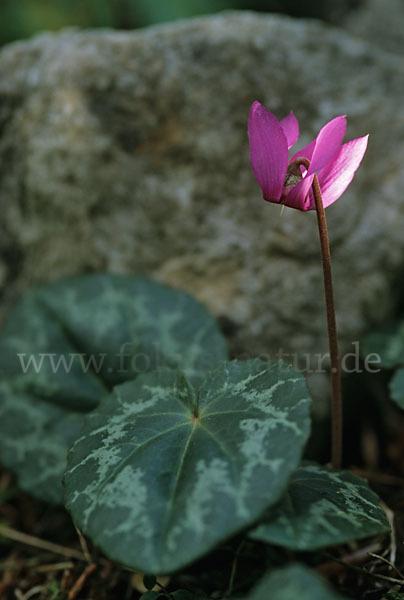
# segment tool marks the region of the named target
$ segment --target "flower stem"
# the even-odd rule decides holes
[[[321,249],[327,320],[331,370],[332,402],[331,410],[332,422],[332,466],[336,469],[341,468],[342,456],[342,409],[341,378],[336,325],[330,253],[327,226],[321,191],[317,177],[315,174],[312,186],[316,207],[317,218]]]

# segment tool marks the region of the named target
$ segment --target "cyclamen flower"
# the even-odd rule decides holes
[[[280,121],[256,100],[251,107],[248,126],[250,142],[250,161],[255,176],[262,189],[264,199],[270,202],[281,204],[304,211],[316,209],[312,188],[314,175],[317,174],[323,200],[324,207],[329,206],[339,198],[348,186],[361,162],[367,147],[368,135],[342,144],[346,128],[346,116],[336,117],[325,125],[314,140],[288,159],[288,151],[297,142],[299,135],[299,127],[298,122],[292,111],[287,117]],[[302,157],[310,161],[310,165],[307,169],[293,161]]]

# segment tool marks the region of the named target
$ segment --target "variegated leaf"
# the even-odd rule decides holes
[[[161,365],[181,368],[193,382],[198,383],[209,368],[227,358],[226,343],[214,320],[199,303],[183,292],[176,291],[142,277],[129,277],[114,275],[89,275],[50,284],[27,293],[15,307],[4,326],[0,338],[0,461],[17,474],[21,488],[49,502],[62,502],[61,478],[65,467],[67,450],[82,425],[84,415],[98,405],[101,397],[108,395],[113,386]]]
[[[400,367],[395,373],[389,384],[391,397],[398,406],[402,409],[404,409],[404,369]]]
[[[281,496],[298,464],[310,429],[308,392],[303,376],[283,363],[271,364],[258,360],[225,363],[209,373],[197,391],[181,372],[165,369],[139,376],[135,381],[116,387],[113,394],[90,414],[80,437],[70,450],[65,478],[67,506],[80,529],[111,558],[143,572],[169,573],[200,557],[224,539],[251,524]]]
[[[342,596],[333,590],[326,580],[316,573],[305,566],[296,563],[282,569],[275,570],[261,580],[244,600],[348,600],[346,596]]]
[[[261,524],[249,534],[252,538],[295,550],[307,551],[338,544],[386,532],[390,528],[385,514],[378,503],[378,497],[368,486],[366,481],[346,471],[331,471],[313,464],[300,467],[296,472],[286,493],[277,507],[273,508]]]
[[[404,320],[388,323],[379,329],[367,335],[362,343],[361,352],[364,359],[371,354],[379,355],[380,359],[376,365],[385,368],[393,368],[397,366],[404,365]]]

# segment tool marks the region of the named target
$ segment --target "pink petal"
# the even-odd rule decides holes
[[[297,158],[302,157],[306,158],[311,161],[316,142],[316,139],[314,139],[306,146],[300,150],[295,153],[292,157],[290,162],[291,162]]]
[[[291,188],[282,202],[287,206],[298,209],[303,211],[310,210],[309,205],[309,199],[308,195],[311,189],[314,175],[307,174],[304,178],[292,188]],[[298,158],[306,158],[311,161],[317,140],[313,140],[306,146],[294,154],[290,162]]]
[[[248,129],[250,141],[250,158],[252,169],[257,180],[261,187],[264,199],[273,202],[279,202],[281,197],[288,163],[288,146],[286,136],[280,124],[273,114],[258,102],[254,102],[251,108],[248,125]]]
[[[304,179],[293,187],[286,196],[284,203],[288,206],[304,211],[311,210],[315,210],[315,204],[311,189],[314,173],[320,169],[336,156],[339,151],[346,129],[346,120],[345,116],[340,116],[332,120],[321,129],[317,137],[306,146],[294,154],[290,162],[299,157],[304,157],[311,161],[310,167]]]
[[[359,166],[366,150],[369,135],[356,139],[346,143],[342,146],[336,158],[319,172],[318,178],[323,198],[324,207],[327,207],[338,199],[346,189],[352,180],[355,172]]]
[[[310,175],[308,174],[304,179],[291,188],[289,192],[283,200],[283,204],[290,207],[298,209],[304,211],[311,210],[310,203],[309,192],[311,188],[313,182],[314,174]]]
[[[346,129],[346,116],[339,116],[327,123],[320,131],[315,141],[315,145],[311,159],[311,163],[308,173],[311,174],[316,172],[323,168],[327,163],[335,157],[342,143]]]
[[[280,124],[284,132],[287,139],[288,149],[289,149],[297,142],[299,135],[299,127],[298,122],[292,110],[288,116],[281,120]]]

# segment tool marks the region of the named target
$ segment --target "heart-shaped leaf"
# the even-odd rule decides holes
[[[390,382],[390,393],[391,397],[401,409],[404,409],[404,369],[402,368],[396,371],[393,377]]]
[[[16,306],[3,328],[0,339],[0,408],[2,416],[0,423],[0,458],[3,464],[17,474],[21,488],[49,502],[62,502],[61,478],[65,467],[67,450],[82,425],[84,415],[98,405],[100,398],[107,395],[113,386],[161,365],[181,368],[193,382],[198,383],[208,369],[227,358],[226,343],[214,320],[199,303],[183,292],[176,291],[142,277],[129,277],[114,275],[90,275],[66,280],[38,288],[26,294]]]
[[[258,360],[225,363],[209,373],[197,391],[181,372],[165,369],[139,376],[135,381],[116,387],[112,395],[90,414],[81,435],[70,450],[65,478],[67,506],[80,529],[111,558],[140,571],[163,574],[172,572],[201,556],[224,539],[257,520],[267,507],[279,500],[298,464],[310,429],[308,392],[303,375],[283,363],[271,364]]]
[[[141,595],[140,600],[164,600],[168,597],[164,594],[163,596],[161,592],[147,591]]]
[[[299,564],[293,564],[282,569],[276,570],[263,578],[252,590],[245,600],[343,600],[348,599],[334,591],[324,579],[319,575],[306,567]]]
[[[205,596],[201,596],[200,594],[196,594],[187,590],[183,589],[179,589],[171,593],[171,598],[174,600],[210,600]]]
[[[366,481],[346,471],[329,471],[322,467],[311,464],[300,467],[294,475],[287,491],[277,507],[272,509],[265,520],[249,534],[252,538],[296,550],[307,551],[387,532],[390,528],[384,511],[380,508],[376,494],[369,488]]]
[[[393,322],[387,324],[383,326],[378,330],[367,335],[362,343],[361,352],[364,359],[372,354],[376,354],[379,358],[376,365],[386,368],[393,368],[400,365],[404,365],[404,319],[403,321]]]

